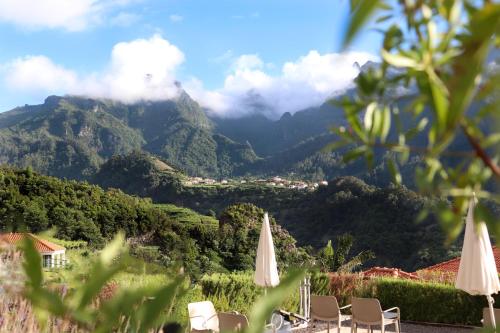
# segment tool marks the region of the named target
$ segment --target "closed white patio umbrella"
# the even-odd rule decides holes
[[[459,269],[455,284],[456,288],[463,290],[472,295],[485,295],[488,300],[491,320],[494,327],[496,327],[493,305],[494,301],[491,295],[500,292],[500,284],[492,248],[486,224],[482,222],[475,224],[474,219],[475,198],[470,200],[466,223],[464,239]]]
[[[258,286],[266,287],[273,287],[279,285],[279,278],[275,253],[268,215],[269,214],[265,213],[261,229],[258,246],[256,260],[256,267],[254,281]]]

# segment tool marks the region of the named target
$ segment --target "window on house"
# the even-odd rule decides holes
[[[43,255],[43,267],[51,267],[51,256],[49,255]]]

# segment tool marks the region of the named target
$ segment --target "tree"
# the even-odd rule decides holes
[[[219,237],[220,251],[225,267],[231,270],[254,270],[255,260],[264,213],[264,210],[252,204],[246,203],[241,203],[228,206],[219,217]],[[277,224],[272,215],[269,220],[279,268],[283,270],[300,265],[303,267],[308,265],[311,259],[309,255],[302,249],[296,246],[296,241],[287,231]]]
[[[349,254],[354,242],[354,237],[349,234],[343,234],[336,237],[336,249],[332,246],[332,242],[330,239],[324,248],[319,251],[318,259],[321,269],[326,271],[343,273],[352,272],[357,268],[364,264],[367,261],[374,258],[374,255],[372,251],[362,251],[349,259]]]
[[[356,92],[338,102],[343,106],[348,127],[337,127],[332,129],[339,139],[330,146],[334,149],[348,145],[353,148],[343,156],[345,161],[363,158],[372,167],[376,151],[387,150],[394,156],[385,160],[395,183],[403,182],[399,168],[405,165],[411,156],[418,156],[421,162],[415,171],[415,182],[422,193],[444,197],[451,200],[451,205],[444,202],[437,207],[438,215],[450,242],[460,234],[468,201],[474,194],[481,199],[489,199],[500,203],[500,195],[493,190],[493,182],[500,182],[499,150],[500,134],[495,124],[500,124],[499,96],[500,68],[498,63],[488,67],[487,58],[498,53],[500,24],[500,4],[489,1],[417,1],[401,0],[393,2],[379,0],[367,1],[351,0],[351,17],[345,38],[344,47],[348,45],[364,25],[375,15],[384,38],[381,52],[382,64],[362,71],[356,80]],[[475,216],[485,222],[500,237],[500,224],[482,200],[476,207]],[[470,148],[465,151],[456,151],[465,143]]]

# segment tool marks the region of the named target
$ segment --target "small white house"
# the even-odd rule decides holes
[[[0,243],[5,243],[13,245],[19,244],[25,237],[29,237],[32,240],[36,250],[39,252],[42,257],[42,266],[48,268],[63,267],[66,263],[65,248],[61,246],[40,238],[30,233],[0,233]]]

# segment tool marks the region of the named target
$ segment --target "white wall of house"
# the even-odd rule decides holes
[[[58,250],[60,251],[48,252],[43,252],[41,253],[43,261],[42,262],[42,266],[44,267],[51,268],[64,267],[66,263],[65,250]]]

